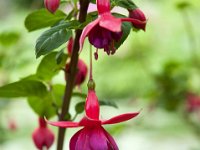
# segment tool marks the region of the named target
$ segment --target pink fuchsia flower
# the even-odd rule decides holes
[[[188,112],[192,112],[198,109],[200,109],[200,97],[199,96],[194,94],[195,93],[188,93],[187,96],[187,108]]]
[[[43,150],[43,148],[49,149],[53,143],[54,141],[54,135],[52,131],[47,128],[47,124],[45,120],[43,118],[39,118],[39,128],[35,129],[35,130],[32,135],[32,138],[36,147],[40,150]]]
[[[70,150],[118,150],[118,147],[111,135],[101,126],[103,125],[110,124],[114,124],[126,121],[131,119],[137,116],[140,113],[128,113],[117,116],[107,120],[100,120],[99,117],[100,110],[99,105],[98,99],[94,90],[90,89],[89,88],[87,99],[86,97],[85,111],[85,115],[80,122],[62,121],[56,122],[52,122],[48,121],[48,123],[54,126],[56,126],[65,128],[84,127],[80,130],[71,138],[70,143]]]
[[[72,51],[73,47],[74,39],[71,37],[68,42],[67,47],[68,54],[71,56]]]
[[[110,54],[114,54],[116,50],[114,43],[119,41],[121,39],[122,35],[122,29],[121,31],[122,22],[125,21],[131,22],[134,26],[141,26],[145,24],[147,22],[132,18],[117,18],[112,15],[110,9],[110,0],[98,0],[96,1],[97,5],[97,9],[99,14],[97,19],[90,23],[84,28],[79,42],[80,44],[80,50],[82,50],[83,44],[86,37],[88,36],[89,40],[89,41],[92,45],[98,49],[99,49],[103,48],[105,52],[109,55]]]
[[[79,59],[78,61],[77,68],[77,72],[75,78],[75,86],[79,86],[85,81],[88,71],[88,70],[87,66],[83,60]],[[65,71],[68,72],[69,70],[69,63],[65,65]],[[67,76],[66,77],[67,79]]]
[[[60,4],[60,0],[44,0],[44,4],[48,11],[52,13],[55,13],[58,8]]]
[[[137,8],[133,10],[129,10],[129,18],[131,18],[139,20],[143,22],[145,22],[145,24],[132,24],[136,29],[140,29],[145,30],[146,26],[146,18],[143,12],[138,8]]]
[[[17,129],[17,125],[15,120],[11,119],[10,119],[8,123],[8,128],[12,131],[16,131]]]

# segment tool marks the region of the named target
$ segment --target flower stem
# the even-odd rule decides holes
[[[93,58],[92,53],[92,46],[90,44],[90,56],[89,54],[90,60],[90,75],[89,80],[92,80],[93,79],[92,70],[92,56]]]
[[[68,76],[65,88],[64,96],[62,106],[61,113],[59,117],[59,121],[61,121],[65,120],[65,117],[69,110],[70,102],[71,97],[72,95],[74,84],[75,76],[77,69],[78,56],[79,46],[79,41],[82,31],[83,30],[76,30],[75,38],[72,52],[71,61],[70,63]],[[79,22],[84,23],[86,19],[88,6],[89,4],[89,0],[80,0],[80,9]],[[58,150],[63,150],[64,140],[65,133],[66,129],[64,128],[59,128],[58,132],[57,149]]]

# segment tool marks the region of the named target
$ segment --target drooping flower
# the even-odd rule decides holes
[[[101,126],[103,125],[110,124],[114,124],[126,121],[131,119],[137,116],[140,113],[128,113],[113,117],[113,118],[106,120],[100,120],[99,117],[100,111],[98,99],[94,90],[95,89],[89,89],[88,94],[86,99],[85,110],[85,116],[82,118],[80,122],[62,121],[56,122],[52,122],[48,121],[48,123],[54,126],[56,126],[65,128],[84,127],[80,130],[71,138],[70,143],[70,150],[118,150],[118,147],[111,135]]]
[[[139,20],[143,22],[146,22],[146,17],[145,16],[143,12],[138,8],[137,8],[133,10],[128,10],[129,12],[129,18],[131,18]],[[146,27],[146,23],[144,24],[137,24],[133,25],[135,24],[132,25],[137,29],[141,29],[145,30]]]
[[[80,46],[80,50],[82,50],[83,44],[86,37],[88,36],[89,40],[89,41],[92,45],[98,49],[99,49],[103,48],[105,52],[109,55],[110,54],[114,54],[116,50],[114,43],[119,41],[121,39],[122,35],[123,34],[121,28],[123,20],[124,21],[132,22],[133,26],[142,26],[147,23],[145,22],[147,21],[142,21],[137,19],[131,18],[117,18],[112,15],[110,9],[110,0],[98,0],[96,1],[97,5],[98,14],[99,14],[97,19],[90,23],[84,28],[79,42]]]
[[[187,110],[188,112],[192,112],[199,109],[200,111],[200,97],[199,96],[194,94],[195,93],[188,93],[187,96],[187,103],[186,107],[187,105]]]
[[[44,0],[44,4],[48,11],[52,13],[55,13],[58,8],[60,4],[60,0]]]
[[[53,143],[54,141],[54,136],[53,132],[49,129],[48,129],[46,121],[42,118],[39,118],[39,127],[36,129],[35,130],[32,135],[32,138],[36,147],[40,150],[43,150],[43,148],[49,149]]]

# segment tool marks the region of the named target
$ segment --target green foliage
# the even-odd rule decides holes
[[[26,17],[25,22],[25,26],[29,32],[33,31],[47,27],[53,26],[54,25],[65,18],[66,16],[66,14],[59,10],[57,10],[55,14],[50,13],[50,12],[45,9],[41,9],[37,10],[31,13]]]
[[[36,113],[40,116],[43,117],[45,116],[47,118],[54,117],[52,116],[56,115],[56,109],[53,105],[53,100],[51,95],[49,94],[47,94],[46,97],[41,98],[39,97],[30,97],[28,98],[28,102],[30,106],[34,111]]]
[[[126,9],[132,10],[137,8],[137,7],[132,0],[111,0],[112,4],[112,6],[119,6]]]
[[[48,54],[48,53],[57,48],[63,44],[67,42],[72,35],[72,31],[71,30],[69,30],[79,26],[79,23],[76,21],[72,21],[68,22],[62,22],[62,23],[58,25],[53,27],[50,29],[46,31],[37,39],[35,48],[36,50],[36,56],[37,58],[41,56],[42,55]]]
[[[26,80],[23,80],[16,82],[5,85],[1,87],[0,88],[0,97],[6,97],[10,98],[19,97],[31,97],[29,96],[44,97],[47,93],[47,89],[45,85],[41,82],[40,81]]]
[[[51,93],[55,103],[59,109],[62,105],[63,99],[65,87],[65,85],[59,84],[54,84],[56,85],[52,85],[51,89]]]
[[[37,69],[36,75],[38,75],[36,76],[42,80],[49,81],[60,71],[60,69],[65,65],[67,57],[67,55],[66,54],[62,54],[62,58],[60,58],[59,63],[57,63],[56,56],[60,53],[58,52],[53,52],[49,54],[44,57],[41,61]]]
[[[4,46],[12,46],[10,45],[16,44],[16,43],[20,38],[20,36],[19,32],[13,31],[7,31],[0,33],[0,44]]]
[[[187,88],[187,74],[182,68],[180,63],[176,61],[170,61],[165,64],[161,73],[155,76],[155,80],[157,85],[157,95],[159,100],[158,103],[160,106],[170,111],[174,111],[177,110],[180,105],[179,104],[184,100],[188,89]]]

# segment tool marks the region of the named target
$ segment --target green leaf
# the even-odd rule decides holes
[[[46,28],[44,27],[49,27],[54,25],[65,18],[66,16],[66,14],[59,10],[57,10],[55,14],[50,13],[50,12],[45,9],[39,9],[41,10],[37,10],[28,15],[25,20],[25,27],[26,27],[28,31],[33,31],[39,29]]]
[[[137,7],[132,0],[113,0],[111,1],[112,3],[113,8],[114,6],[118,6],[122,7],[126,9],[133,10],[137,8]]]
[[[53,98],[54,101],[58,108],[59,106],[59,109],[62,105],[63,99],[64,94],[65,86],[61,84],[54,84],[56,85],[52,85],[52,90],[51,91]]]
[[[59,51],[56,56],[56,62],[59,66],[60,63],[61,65],[63,61],[66,62],[66,60],[68,56],[69,55],[66,55],[63,51],[63,49]]]
[[[65,54],[63,54],[62,60],[58,65],[56,61],[56,57],[58,53],[59,52],[53,52],[49,54],[44,57],[40,63],[37,69],[36,75],[41,79],[46,81],[50,81],[60,70],[65,64],[66,63],[67,55]]]
[[[189,7],[190,5],[191,7],[191,4],[187,2],[181,2],[176,5],[178,9],[184,9]]]
[[[79,114],[83,112],[84,110],[85,102],[80,102],[75,105],[75,110],[77,114]]]
[[[43,117],[45,116],[47,118],[54,117],[52,116],[56,115],[56,109],[53,105],[53,101],[51,95],[47,95],[47,96],[43,98],[37,97],[30,97],[28,98],[28,102],[30,106],[34,111],[36,113],[40,116]]]
[[[43,97],[47,94],[47,89],[45,85],[42,82],[30,80],[22,80],[17,82],[16,82],[5,85],[1,87],[0,88],[0,97],[9,97],[7,98],[16,97],[28,97],[32,96]]]
[[[99,103],[101,106],[110,106],[116,108],[118,108],[118,106],[116,105],[117,104],[112,101],[108,101],[100,100]]]
[[[130,32],[132,28],[132,24],[128,22],[123,22],[122,25],[122,30],[123,34],[121,39],[119,40],[121,41],[115,42],[115,48],[118,49],[124,42],[127,38],[130,33]],[[113,15],[119,18],[123,18],[127,16],[125,16],[117,13],[113,13]]]

